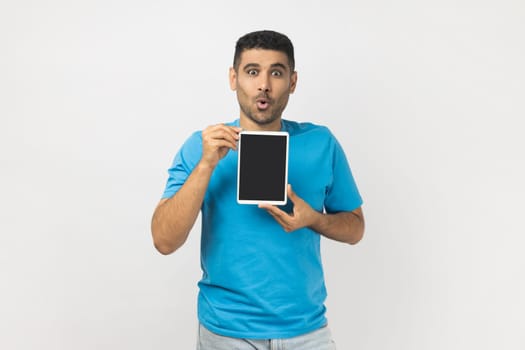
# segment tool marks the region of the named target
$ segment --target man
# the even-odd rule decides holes
[[[335,349],[327,324],[324,304],[326,293],[320,254],[320,236],[352,244],[357,243],[363,236],[364,222],[361,206],[362,202],[342,148],[327,128],[309,123],[298,123],[280,118],[289,98],[296,88],[297,78],[292,44],[286,36],[272,31],[260,31],[247,34],[237,41],[233,66],[229,71],[230,86],[236,93],[240,108],[240,118],[230,123],[214,125],[192,135],[178,152],[171,168],[165,191],[152,219],[152,230],[155,247],[163,254],[170,254],[183,245],[198,215],[202,210],[201,263],[203,274],[199,287],[198,307],[199,329],[198,350],[264,349],[287,349],[314,350]],[[287,131],[289,135],[288,205],[283,207],[268,205],[241,205],[236,202],[237,144],[240,130]]]

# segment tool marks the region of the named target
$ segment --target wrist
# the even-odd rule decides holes
[[[216,166],[216,163],[211,163],[203,159],[202,159],[197,163],[196,168],[197,169],[203,171],[213,171]]]
[[[309,227],[318,232],[322,230],[322,229],[325,225],[325,222],[327,218],[325,214],[321,212],[315,211],[317,210],[312,210],[311,222],[310,223]]]

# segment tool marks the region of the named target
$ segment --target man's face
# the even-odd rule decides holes
[[[287,104],[290,94],[294,92],[297,80],[297,72],[291,72],[286,54],[279,51],[260,49],[249,49],[242,52],[239,64],[237,69],[230,68],[230,85],[232,90],[236,91],[241,113],[241,126],[246,129],[280,130],[281,115]]]

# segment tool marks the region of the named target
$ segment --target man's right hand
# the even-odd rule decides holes
[[[202,158],[199,165],[214,168],[223,157],[227,154],[230,149],[237,150],[237,142],[239,138],[239,132],[243,129],[235,126],[229,126],[222,124],[210,126],[203,130],[202,134],[203,150]]]

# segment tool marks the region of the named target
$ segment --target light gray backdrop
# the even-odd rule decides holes
[[[249,31],[267,28],[286,32],[295,43],[299,84],[284,117],[328,125],[345,147],[365,202],[366,238],[356,247],[323,240],[323,252],[329,291],[328,315],[339,349],[517,349],[525,349],[525,278],[523,206],[524,152],[525,6],[522,0],[340,1],[179,1],[133,0],[59,1],[2,0],[0,4],[0,297],[0,349],[193,349],[196,331],[196,283],[199,278],[199,226],[195,227],[187,244],[172,256],[163,257],[153,249],[149,229],[150,216],[160,197],[173,155],[192,131],[239,116],[235,96],[228,88],[227,77],[236,38]]]

